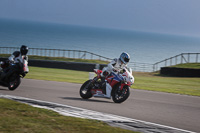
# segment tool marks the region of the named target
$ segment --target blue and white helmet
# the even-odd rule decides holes
[[[129,62],[130,58],[129,54],[125,52],[123,52],[120,56],[119,60],[120,59],[124,64],[127,64]]]

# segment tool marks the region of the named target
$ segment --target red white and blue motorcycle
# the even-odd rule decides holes
[[[80,96],[84,99],[88,99],[92,97],[100,97],[112,99],[115,103],[121,103],[123,102],[129,97],[130,93],[130,87],[134,82],[134,78],[132,74],[132,70],[130,68],[128,69],[124,69],[124,71],[120,73],[121,72],[111,72],[110,75],[105,78],[105,81],[102,86],[102,83],[100,74],[102,73],[102,70],[94,69],[94,72],[98,75],[92,79],[88,80],[81,86],[80,91]]]

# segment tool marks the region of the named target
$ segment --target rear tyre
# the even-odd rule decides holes
[[[90,84],[89,86],[91,80],[86,81],[81,87],[80,90],[80,92],[79,92],[81,97],[84,99],[88,99],[92,97],[91,88]]]
[[[123,102],[129,97],[130,93],[129,86],[124,86],[122,90],[120,90],[120,86],[116,86],[112,92],[112,98],[115,103],[122,103]]]

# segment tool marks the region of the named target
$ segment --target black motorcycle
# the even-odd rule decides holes
[[[4,70],[6,72],[10,72],[8,71],[12,72],[8,75],[11,75],[3,79],[0,79],[0,85],[6,87],[8,87],[9,90],[14,90],[19,86],[21,82],[21,78],[25,77],[26,75],[29,71],[28,67],[28,63],[24,58],[23,63],[16,63],[5,61],[7,62],[1,62],[0,73],[0,77],[2,73],[3,74]],[[17,68],[19,69],[16,69]]]

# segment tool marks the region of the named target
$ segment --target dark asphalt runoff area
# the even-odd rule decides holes
[[[113,103],[112,99],[96,98],[92,98],[88,100],[82,100],[79,94],[79,91],[81,84],[69,83],[50,81],[37,80],[27,79],[22,79],[22,83],[17,89],[13,91],[9,91],[7,88],[0,86],[0,94],[7,95],[19,96],[34,99],[51,102],[78,107],[95,111],[117,115],[139,120],[150,122],[163,125],[191,131],[196,132],[200,132],[200,97],[191,96],[175,94],[166,93],[149,91],[141,90],[131,89],[131,93],[129,98],[123,103],[119,104]]]

